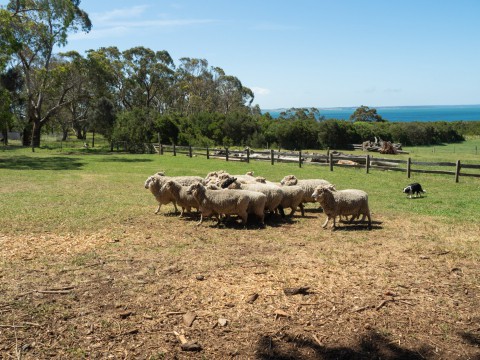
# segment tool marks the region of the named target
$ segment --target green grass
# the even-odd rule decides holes
[[[156,205],[153,196],[142,186],[149,175],[161,170],[170,175],[195,175],[204,176],[210,171],[223,169],[233,174],[242,174],[253,169],[255,174],[277,182],[286,175],[293,174],[300,178],[325,178],[340,188],[358,188],[369,192],[372,212],[393,215],[412,215],[437,217],[443,222],[478,222],[480,185],[480,179],[462,177],[457,185],[453,176],[414,173],[408,180],[405,173],[373,170],[367,175],[363,169],[336,168],[331,173],[328,168],[305,164],[301,169],[295,164],[278,163],[273,166],[268,162],[253,161],[246,163],[196,157],[162,155],[136,155],[116,153],[97,153],[91,150],[80,153],[65,153],[57,150],[37,149],[33,154],[30,149],[18,148],[0,151],[0,192],[2,199],[0,210],[0,223],[3,233],[74,232],[106,228],[126,222],[133,218],[144,216],[154,210]],[[411,181],[419,181],[427,191],[425,198],[408,200],[400,190]],[[422,160],[435,158],[440,155],[421,148],[425,151]],[[477,146],[479,139],[468,140],[467,148]],[[441,161],[451,161],[442,157]],[[476,163],[480,163],[480,155]]]

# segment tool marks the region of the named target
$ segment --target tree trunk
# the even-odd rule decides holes
[[[30,124],[27,124],[23,131],[22,141],[22,145],[25,146],[30,146],[32,142],[32,128]]]
[[[39,122],[35,121],[33,124],[32,144],[32,148],[39,147],[40,147],[41,137],[41,126]]]
[[[68,136],[68,129],[64,129],[62,133],[62,141],[66,141]]]

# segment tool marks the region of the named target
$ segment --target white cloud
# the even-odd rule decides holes
[[[262,96],[268,95],[272,92],[268,89],[259,87],[252,87],[252,89],[251,89],[254,93],[255,95]]]
[[[148,7],[145,5],[138,6],[134,6],[130,8],[119,9],[115,9],[111,11],[103,13],[96,13],[92,14],[92,20],[94,23],[99,22],[97,23],[108,22],[114,20],[137,17],[137,18],[144,14]]]

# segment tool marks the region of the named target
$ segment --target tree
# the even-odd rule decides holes
[[[386,122],[386,120],[382,118],[378,113],[377,115],[377,110],[374,108],[370,108],[367,106],[362,105],[358,108],[355,111],[350,117],[349,120],[353,122],[359,121],[368,122]]]
[[[1,16],[2,24],[8,26],[6,31],[2,25],[2,36],[7,35],[4,46],[13,50],[16,59],[20,62],[25,80],[27,116],[31,129],[24,129],[24,145],[31,141],[32,149],[39,146],[41,129],[60,108],[66,104],[66,95],[72,89],[67,87],[60,90],[55,100],[50,102],[48,107],[45,106],[47,98],[51,89],[51,72],[54,66],[53,55],[54,46],[62,46],[66,44],[68,33],[76,30],[90,31],[91,23],[87,13],[79,8],[80,0],[28,0],[20,1],[10,0],[6,8],[10,13],[10,18],[6,20],[4,15]]]
[[[21,92],[23,85],[21,74],[17,68],[11,68],[0,74],[0,131],[3,135],[4,144],[7,145],[8,141],[8,132],[13,127],[15,110],[21,108],[22,104]]]
[[[97,132],[101,134],[110,142],[111,146],[111,150],[113,151],[113,142],[112,140],[114,127],[116,122],[116,115],[115,108],[112,102],[106,97],[103,97],[98,100],[90,117],[89,124],[94,133]]]

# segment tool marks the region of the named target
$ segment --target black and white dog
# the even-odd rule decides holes
[[[415,197],[420,196],[420,198],[422,193],[426,193],[426,191],[422,189],[422,186],[418,183],[413,183],[411,184],[410,184],[403,189],[403,192],[407,194],[410,197],[408,198],[412,198],[412,195],[415,195]]]

